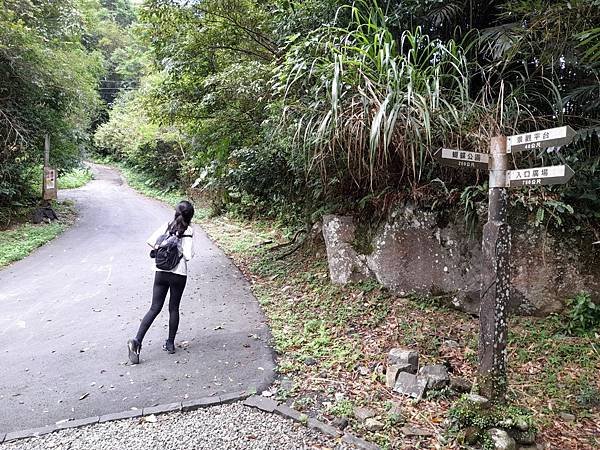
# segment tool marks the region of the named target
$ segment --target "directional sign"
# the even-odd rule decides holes
[[[564,126],[562,127],[554,128],[511,136],[507,137],[507,153],[518,151],[542,149],[544,148],[564,146],[571,142],[576,133],[570,126]]]
[[[563,184],[569,181],[574,174],[574,171],[567,165],[560,165],[554,166],[513,170],[507,170],[507,187],[531,186],[546,185]]]
[[[441,148],[433,155],[439,160],[441,164],[454,167],[461,167],[488,170],[488,166],[489,154],[452,149]]]

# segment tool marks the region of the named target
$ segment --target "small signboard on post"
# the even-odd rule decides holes
[[[43,192],[43,200],[52,200],[57,198],[57,193],[56,170],[49,167],[44,167]]]
[[[576,133],[570,126],[559,127],[510,136],[507,139],[507,152],[509,153],[518,151],[542,149],[552,147],[557,147],[567,145],[572,141]]]
[[[513,170],[507,171],[507,187],[532,186],[564,184],[570,180],[574,174],[574,171],[567,165],[559,165],[557,166],[553,166]]]
[[[485,153],[474,152],[457,149],[452,149],[440,148],[434,155],[440,162],[442,164],[447,166],[463,168],[472,168],[484,170],[488,170],[489,154]]]

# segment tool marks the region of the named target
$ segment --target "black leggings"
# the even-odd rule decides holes
[[[167,293],[170,289],[169,310],[169,340],[174,341],[178,329],[179,321],[179,308],[180,302],[187,280],[186,276],[177,274],[170,272],[156,271],[153,289],[153,294],[152,303],[150,309],[143,318],[136,336],[137,341],[141,344],[147,331],[162,309],[166,298]]]

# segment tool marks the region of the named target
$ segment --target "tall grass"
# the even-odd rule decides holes
[[[338,15],[348,14],[350,19],[348,27],[323,27],[291,51],[281,71],[281,77],[286,80],[285,93],[289,113],[297,122],[297,138],[308,152],[309,169],[319,168],[323,175],[343,161],[356,183],[371,188],[402,180],[414,183],[421,181],[434,152],[440,145],[452,145],[463,148],[480,147],[487,129],[481,129],[482,117],[488,113],[487,120],[494,122],[495,116],[470,99],[470,66],[458,43],[430,39],[420,28],[395,35],[382,8],[373,0],[359,0],[350,6],[342,7]]]

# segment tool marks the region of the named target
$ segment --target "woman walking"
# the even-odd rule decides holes
[[[138,364],[140,351],[144,337],[149,328],[162,309],[168,292],[170,293],[169,306],[169,335],[162,348],[169,353],[175,353],[175,347],[174,342],[179,323],[179,305],[187,280],[187,263],[193,256],[193,228],[190,224],[194,214],[193,205],[187,201],[181,201],[176,207],[173,221],[165,223],[152,234],[147,242],[152,247],[151,256],[156,258],[155,275],[151,308],[145,315],[138,330],[136,337],[127,341],[129,358],[132,364]]]

